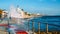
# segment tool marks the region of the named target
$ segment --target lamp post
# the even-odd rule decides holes
[[[7,28],[9,31],[10,25],[9,27],[9,22],[10,18],[8,18],[8,28]],[[10,34],[10,31],[7,32]]]

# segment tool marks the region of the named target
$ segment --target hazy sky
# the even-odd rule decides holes
[[[37,13],[49,15],[60,15],[60,0],[0,0],[0,8],[3,9],[9,10],[11,5],[14,5],[16,8],[18,4],[20,7],[21,8],[22,8],[26,11],[32,13]]]

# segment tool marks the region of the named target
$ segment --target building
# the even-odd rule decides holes
[[[31,14],[29,14],[22,9],[18,8],[20,7],[14,8],[16,7],[12,6],[10,8],[10,13],[9,11],[10,15],[9,13],[10,16],[8,17],[17,18],[30,18],[34,16]]]
[[[8,16],[12,18],[23,18],[24,14],[24,12],[18,7],[16,8],[13,6],[10,7],[10,11],[8,15]]]

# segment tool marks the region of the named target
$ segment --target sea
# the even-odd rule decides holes
[[[44,16],[40,17],[36,17],[28,19],[22,19],[24,20],[20,19],[24,22],[22,26],[22,24],[18,25],[20,24],[17,25],[18,24],[12,24],[17,26],[16,27],[21,30],[21,29],[24,30],[28,30],[28,26],[30,31],[31,29],[32,31],[32,26],[33,28],[32,24],[34,23],[34,30],[37,31],[38,31],[38,23],[40,23],[40,30],[42,31],[46,31],[46,24],[48,24],[48,31],[60,31],[60,16]],[[5,18],[5,19],[2,20],[9,20]],[[28,25],[29,22],[29,27]],[[10,22],[11,22],[11,21],[10,20]],[[19,27],[20,28],[18,28],[18,27]]]
[[[40,23],[40,30],[42,31],[46,31],[46,24],[48,24],[48,31],[60,31],[60,16],[43,16],[41,17],[36,17],[30,21],[33,21],[34,22],[34,26],[35,30],[38,30],[38,23]],[[29,23],[32,24],[32,23],[33,22]],[[30,27],[32,27],[31,24]]]

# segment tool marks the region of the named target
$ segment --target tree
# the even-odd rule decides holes
[[[27,12],[25,12],[25,15],[27,15]]]
[[[3,10],[1,8],[0,11],[0,18],[1,18]]]
[[[28,14],[28,16],[31,16],[31,14]]]

